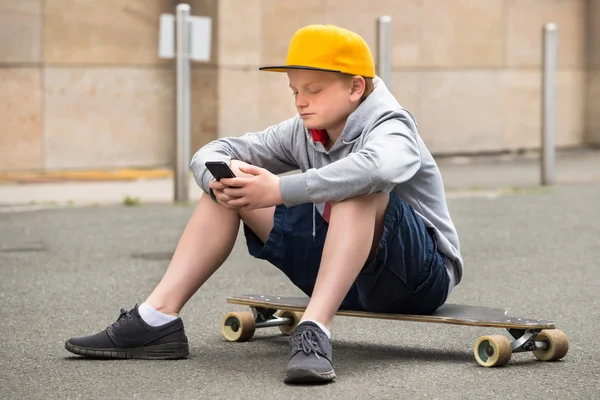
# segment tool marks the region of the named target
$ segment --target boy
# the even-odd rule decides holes
[[[290,341],[290,356],[284,381],[288,383],[327,382],[335,378],[332,360],[331,331],[335,311],[341,308],[394,313],[431,313],[444,303],[452,288],[461,280],[463,267],[458,238],[447,208],[441,176],[433,159],[417,132],[417,126],[411,114],[399,105],[380,79],[375,76],[373,58],[367,45],[359,35],[333,25],[311,25],[298,30],[290,43],[286,65],[260,69],[287,73],[298,114],[294,117],[261,132],[216,140],[203,147],[194,155],[191,165],[195,180],[205,192],[184,231],[165,276],[143,304],[129,311],[123,310],[115,323],[96,335],[68,340],[64,347],[76,354],[117,358],[183,358],[189,354],[187,340],[179,314],[182,307],[227,258],[234,244],[241,219],[251,255],[268,261],[281,270],[310,297],[310,302]],[[229,163],[237,177],[215,181],[204,163],[219,160]],[[302,173],[280,176],[276,175],[298,169]]]

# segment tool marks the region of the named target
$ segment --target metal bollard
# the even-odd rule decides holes
[[[555,181],[555,145],[556,123],[556,80],[557,58],[557,26],[553,23],[547,23],[543,29],[542,81],[542,120],[541,122],[542,130],[541,169],[541,185],[552,185]]]
[[[392,81],[391,54],[391,16],[380,16],[378,19],[377,55],[378,59],[377,65],[378,75],[383,81],[387,87],[391,90]]]
[[[189,199],[189,175],[190,153],[190,129],[191,125],[190,100],[191,85],[190,80],[190,24],[189,20],[190,14],[190,6],[187,4],[178,4],[176,8],[176,126],[176,155],[174,189],[176,202],[187,202]]]

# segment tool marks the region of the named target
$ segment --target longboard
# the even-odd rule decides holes
[[[504,335],[481,336],[476,342],[473,350],[476,361],[482,366],[491,367],[505,365],[510,359],[512,353],[528,351],[532,351],[535,357],[543,361],[553,361],[563,358],[568,351],[568,340],[565,334],[556,328],[557,323],[547,320],[510,316],[502,309],[460,304],[445,304],[431,315],[376,313],[339,309],[335,315],[352,317],[474,326],[501,328],[506,328],[513,338],[512,342]],[[249,340],[254,334],[256,328],[278,326],[281,332],[289,335],[293,332],[309,302],[309,297],[291,297],[270,295],[252,294],[251,295],[231,296],[227,298],[227,303],[249,306],[252,312],[231,312],[222,317],[221,332],[228,341],[236,342]]]

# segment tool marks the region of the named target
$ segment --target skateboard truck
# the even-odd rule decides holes
[[[251,307],[251,311],[254,317],[255,323],[255,328],[271,327],[288,325],[292,325],[294,323],[294,319],[290,317],[281,317],[275,315],[278,310],[276,309],[257,307]]]
[[[546,350],[548,347],[548,343],[543,341],[536,341],[537,334],[541,331],[537,330],[507,329],[508,331],[514,339],[511,343],[512,353],[523,352],[538,350]]]

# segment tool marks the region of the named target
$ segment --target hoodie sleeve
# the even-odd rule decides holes
[[[289,206],[308,202],[321,203],[329,200],[339,201],[359,195],[381,192],[391,192],[395,186],[410,179],[419,170],[421,163],[421,156],[418,142],[415,136],[405,124],[398,120],[388,120],[369,133],[370,137],[362,148],[337,161],[317,169],[313,168],[308,170],[304,173],[280,177],[280,189],[284,205]]]
[[[297,116],[258,132],[250,132],[238,137],[221,138],[208,143],[197,151],[192,158],[190,165],[195,181],[205,193],[210,194],[209,184],[214,178],[205,165],[205,161],[224,161],[228,163],[233,159],[239,160],[266,169],[275,174],[292,171],[298,168],[290,150],[294,139],[293,134],[297,120]]]

